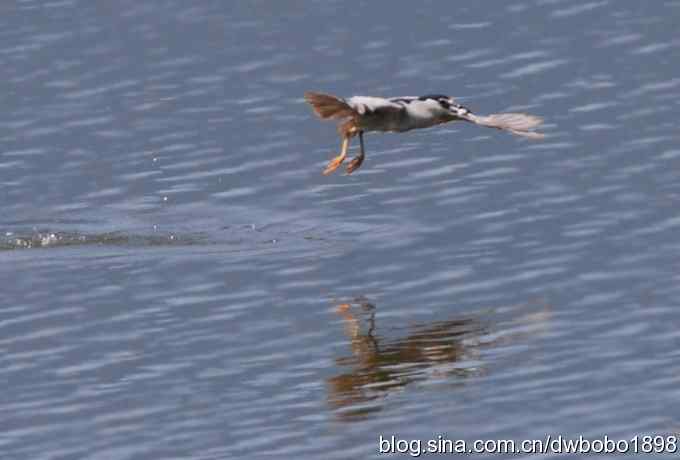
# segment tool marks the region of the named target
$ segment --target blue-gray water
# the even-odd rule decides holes
[[[680,2],[551,1],[437,2],[232,2],[100,1],[6,2],[0,7],[0,383],[0,449],[3,459],[85,459],[378,458],[378,437],[527,440],[552,436],[620,439],[680,431],[680,38]],[[340,145],[333,124],[319,122],[301,98],[305,90],[388,96],[449,93],[476,112],[526,111],[546,118],[546,141],[530,142],[493,130],[455,124],[399,135],[367,135],[367,161],[353,176],[319,174]]]

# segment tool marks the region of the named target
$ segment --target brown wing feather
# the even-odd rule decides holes
[[[310,104],[317,115],[323,119],[342,119],[356,116],[357,112],[353,109],[343,100],[337,97],[327,94],[312,92],[306,92],[304,95],[305,100]]]

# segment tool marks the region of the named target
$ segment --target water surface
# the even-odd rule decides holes
[[[77,459],[378,458],[378,436],[412,439],[541,439],[547,436],[629,439],[636,435],[672,433],[680,428],[678,231],[680,87],[677,28],[679,2],[545,1],[492,2],[484,5],[400,4],[361,3],[350,8],[343,2],[244,3],[156,1],[103,4],[69,0],[49,3],[28,1],[0,7],[0,50],[4,81],[0,119],[0,315],[2,450],[7,459]],[[355,175],[320,175],[339,145],[333,124],[319,123],[301,98],[305,90],[388,96],[449,93],[476,112],[526,111],[546,118],[546,141],[530,142],[492,130],[454,124],[400,135],[366,135],[367,160]]]

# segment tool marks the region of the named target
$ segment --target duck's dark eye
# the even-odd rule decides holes
[[[450,107],[450,103],[446,100],[440,99],[438,101],[441,107],[442,107],[445,109],[449,109]]]

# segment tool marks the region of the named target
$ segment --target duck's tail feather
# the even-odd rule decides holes
[[[531,130],[543,124],[543,120],[539,117],[521,113],[507,113],[493,114],[485,116],[474,115],[470,113],[464,118],[467,120],[479,125],[507,131],[517,135],[532,139],[542,139],[546,135]]]
[[[356,111],[349,106],[343,99],[327,94],[312,92],[306,92],[304,95],[305,100],[310,104],[317,115],[323,119],[342,119],[356,116]]]

